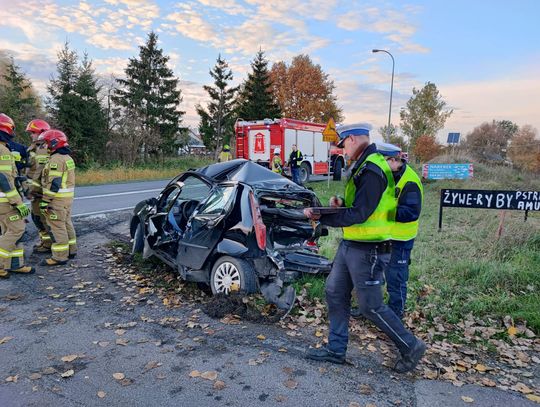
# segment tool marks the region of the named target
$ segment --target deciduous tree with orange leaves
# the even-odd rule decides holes
[[[534,172],[540,172],[540,139],[537,138],[538,133],[536,129],[529,125],[523,125],[514,136],[508,150],[508,154],[515,166],[524,170]]]
[[[414,155],[423,162],[428,161],[440,154],[442,149],[442,146],[434,137],[426,135],[421,135],[416,141],[414,148]]]
[[[334,83],[318,64],[314,64],[308,55],[299,55],[294,58],[289,66],[283,61],[275,63],[270,71],[270,75],[274,97],[282,112],[283,116],[313,122],[325,122],[332,117],[337,123],[343,120],[342,110],[337,104],[337,99],[334,93],[335,87]]]

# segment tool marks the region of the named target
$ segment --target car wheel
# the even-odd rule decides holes
[[[240,291],[247,294],[255,293],[258,289],[256,273],[252,266],[245,260],[228,256],[223,256],[218,259],[213,266],[210,278],[210,286],[213,294],[229,294],[233,291]]]
[[[299,177],[300,175],[300,181],[302,184],[308,182],[310,177],[310,166],[308,163],[304,162],[302,162],[300,168],[300,172]]]
[[[136,231],[135,231],[132,243],[132,254],[141,253],[143,252],[144,248],[144,240],[142,224],[139,222],[137,225]]]
[[[333,180],[336,181],[340,181],[342,177],[343,162],[342,161],[340,158],[336,158],[336,160],[334,164],[333,173]]]

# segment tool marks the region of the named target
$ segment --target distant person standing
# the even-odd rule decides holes
[[[300,166],[303,159],[302,153],[298,149],[296,144],[292,144],[292,151],[289,157],[289,166],[291,170],[292,181],[299,185],[303,185],[300,179]]]
[[[229,161],[233,159],[232,155],[230,151],[230,146],[226,144],[223,147],[222,151],[219,155],[218,160],[218,162],[225,162]]]
[[[385,272],[388,296],[388,305],[399,318],[403,319],[407,293],[407,285],[409,274],[410,256],[418,229],[423,197],[423,187],[417,174],[401,157],[401,149],[391,144],[383,143],[377,143],[377,151],[383,155],[392,171],[396,186],[397,209],[395,222],[393,226],[391,257]]]
[[[283,164],[280,156],[281,150],[279,147],[276,147],[274,151],[274,155],[271,162],[271,170],[276,173],[281,174],[282,174],[283,170]]]

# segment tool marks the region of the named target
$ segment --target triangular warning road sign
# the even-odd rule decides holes
[[[326,127],[322,133],[324,142],[335,142],[339,140],[339,137],[336,131],[336,126],[334,121],[331,117],[328,122]]]

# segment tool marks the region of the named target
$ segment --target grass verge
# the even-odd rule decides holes
[[[412,255],[412,263],[410,269],[408,310],[422,310],[429,319],[441,316],[448,321],[458,321],[470,313],[481,318],[493,317],[501,320],[508,314],[516,321],[525,321],[535,332],[540,332],[540,214],[531,212],[528,220],[524,223],[524,213],[519,211],[507,211],[502,237],[496,238],[501,215],[499,211],[475,209],[445,208],[442,231],[438,232],[438,213],[441,188],[528,190],[540,190],[540,180],[508,168],[486,166],[475,163],[475,179],[464,181],[438,181],[425,184],[425,197],[419,232]],[[326,182],[310,183],[324,205],[332,195],[344,193],[344,182],[333,182],[329,189]],[[320,240],[321,254],[333,258],[341,236],[341,229],[331,228],[329,236]],[[324,298],[324,281],[311,278],[306,282],[308,295],[318,298]]]

